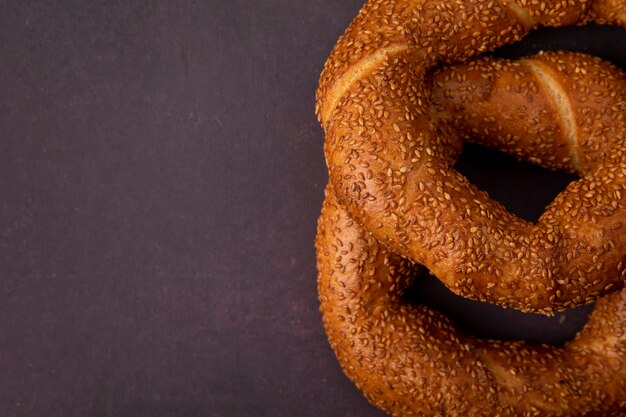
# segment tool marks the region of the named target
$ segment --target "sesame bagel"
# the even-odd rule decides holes
[[[575,338],[560,348],[544,345],[476,339],[458,332],[449,320],[425,307],[412,305],[402,299],[402,292],[410,284],[418,266],[383,247],[338,203],[329,187],[318,226],[317,240],[318,286],[324,325],[331,345],[346,375],[355,382],[371,403],[394,416],[501,416],[622,416],[626,414],[626,290],[612,293],[598,301],[585,326]]]
[[[578,55],[569,58],[556,54],[533,57],[516,64],[484,60],[458,69],[443,70],[431,76],[429,71],[440,63],[457,62],[518,39],[537,26],[562,26],[594,21],[626,26],[626,1],[574,1],[480,0],[446,1],[369,0],[337,43],[321,75],[317,98],[317,114],[326,134],[325,152],[331,183],[339,201],[356,221],[391,250],[425,266],[457,294],[525,310],[546,313],[590,302],[623,286],[626,269],[626,237],[621,226],[626,222],[626,168],[625,153],[626,139],[624,75],[609,64]],[[452,167],[468,137],[545,166],[573,171],[582,176],[555,199],[535,225],[519,218],[488,197]]]
[[[493,147],[546,167],[562,169],[578,173],[581,179],[572,183],[547,207],[538,222],[534,225],[513,216],[499,205],[486,206],[488,214],[481,222],[470,224],[470,233],[454,241],[460,250],[465,250],[466,261],[456,266],[461,273],[442,275],[443,282],[456,292],[464,296],[521,309],[545,313],[591,302],[600,295],[622,287],[626,270],[626,236],[622,227],[626,220],[626,157],[626,75],[612,64],[585,54],[566,52],[547,52],[515,61],[487,58],[440,69],[432,75],[431,114],[441,136],[462,142],[466,140]],[[470,198],[451,192],[469,215],[466,201],[479,199],[489,201],[487,195],[469,187]],[[483,260],[488,252],[497,256],[497,261],[506,263],[492,275]],[[425,198],[436,198],[438,190],[424,187]],[[435,184],[446,181],[439,176],[425,180]]]

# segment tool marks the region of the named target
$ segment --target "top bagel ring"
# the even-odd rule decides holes
[[[562,124],[557,155],[548,153],[541,162],[552,160],[554,165],[578,171],[582,178],[566,187],[534,225],[513,216],[451,168],[462,144],[451,136],[438,134],[431,115],[426,73],[438,63],[460,61],[519,39],[535,26],[564,26],[592,21],[626,26],[626,1],[603,1],[469,0],[447,1],[369,0],[337,43],[322,73],[317,99],[317,113],[326,133],[325,151],[331,183],[340,202],[372,235],[398,253],[424,265],[456,293],[524,310],[545,313],[591,302],[603,294],[622,287],[626,270],[626,236],[621,228],[626,221],[626,139],[625,102],[615,102],[608,112],[595,107],[592,100],[566,103],[574,110],[558,112],[574,118]],[[540,152],[535,139],[522,139],[523,148],[516,147],[520,155],[531,159]],[[600,91],[589,92],[610,99],[614,86],[609,77]],[[612,124],[600,129],[594,119],[601,116]],[[493,137],[490,144],[507,149],[500,137]],[[559,89],[548,86],[554,101]],[[613,147],[598,146],[612,139]],[[573,90],[586,85],[574,82]],[[563,157],[563,147],[571,150]]]

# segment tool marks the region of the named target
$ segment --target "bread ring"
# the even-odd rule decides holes
[[[400,297],[414,276],[416,267],[408,261],[386,250],[337,203],[329,187],[319,223],[316,244],[319,274],[318,287],[324,326],[330,342],[344,371],[374,405],[394,416],[500,416],[623,416],[626,412],[626,290],[610,294],[598,301],[583,330],[562,348],[524,343],[480,340],[459,333],[445,317],[422,306],[410,305]]]
[[[518,39],[538,25],[559,26],[595,20],[625,26],[626,1],[566,1],[488,0],[443,1],[369,0],[338,42],[321,75],[316,111],[326,134],[325,150],[330,179],[340,204],[379,241],[398,253],[424,265],[456,293],[525,310],[546,313],[589,302],[606,293],[622,287],[626,273],[626,236],[620,229],[626,221],[626,205],[622,197],[626,191],[624,76],[612,67],[586,61],[584,71],[610,75],[606,78],[574,77],[570,82],[554,83],[554,72],[562,63],[540,58],[512,67],[510,77],[514,79],[518,70],[538,87],[519,96],[539,106],[529,112],[549,111],[535,131],[547,128],[542,122],[556,113],[560,116],[576,115],[574,120],[562,120],[550,146],[530,136],[509,143],[500,136],[485,137],[491,144],[552,167],[562,167],[578,171],[583,177],[558,196],[535,225],[518,218],[481,192],[451,167],[462,145],[460,138],[438,132],[432,118],[427,72],[438,63],[459,61]],[[565,92],[571,95],[565,108],[555,105]],[[608,130],[616,139],[610,146],[602,144]],[[496,79],[489,87],[489,91],[507,86]],[[469,129],[489,129],[490,124],[481,122]],[[592,115],[602,115],[607,122],[593,123]],[[564,70],[576,74],[578,61]],[[520,130],[529,131],[528,125],[519,124]],[[603,138],[594,137],[604,129]]]
[[[620,166],[626,150],[626,74],[608,62],[586,54],[551,50],[518,60],[484,58],[462,65],[448,66],[438,70],[432,77],[431,110],[437,126],[443,129],[446,136],[460,136],[461,140],[479,143],[498,149],[547,168],[561,169],[577,173],[587,180],[613,164]],[[561,197],[568,198],[569,189]],[[616,161],[606,165],[607,160]]]
[[[519,245],[514,251],[501,244],[497,250],[504,248],[505,272],[495,279],[488,274],[470,284],[458,273],[453,280],[442,279],[453,291],[472,298],[544,313],[591,302],[599,295],[622,287],[626,257],[626,237],[621,226],[626,220],[625,194],[626,75],[611,64],[585,54],[566,52],[548,52],[515,61],[487,58],[441,69],[434,74],[431,100],[435,121],[444,137],[457,137],[491,146],[546,167],[578,172],[582,178],[571,184],[548,206],[536,225],[526,224],[510,215],[501,206],[492,211],[497,220],[486,222],[468,239],[477,244],[477,235],[502,237],[499,232],[514,223],[540,242]],[[479,264],[483,255],[480,248],[466,255],[475,264]],[[531,271],[532,280],[518,278],[523,271]]]

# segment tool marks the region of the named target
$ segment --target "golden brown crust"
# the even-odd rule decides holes
[[[610,96],[606,92],[622,94],[623,77],[606,78],[590,87],[590,82],[576,76],[577,60],[571,65],[537,58],[510,70],[523,73],[537,87],[547,91],[540,96],[529,90],[539,122],[535,133],[547,132],[547,142],[538,141],[532,136],[511,142],[509,150],[550,166],[577,170],[585,176],[558,196],[535,226],[512,215],[450,167],[463,145],[458,137],[439,134],[431,119],[430,96],[425,78],[426,71],[438,62],[458,61],[520,38],[535,25],[556,26],[584,22],[592,16],[612,23],[620,10],[626,10],[626,2],[611,2],[610,17],[600,14],[601,8],[588,1],[483,0],[445,1],[373,0],[367,3],[337,44],[322,73],[316,108],[326,134],[325,150],[330,178],[339,200],[368,231],[395,251],[425,265],[455,293],[528,311],[545,313],[593,301],[600,295],[622,287],[626,272],[624,254],[626,236],[619,231],[626,219],[626,209],[622,195],[626,181],[624,158],[624,96]],[[554,68],[559,71],[575,70],[570,83],[554,84]],[[594,61],[584,61],[585,69],[611,74],[616,72]],[[618,152],[607,140],[609,128],[619,144]],[[589,89],[605,92],[589,101]],[[564,118],[557,127],[549,120],[557,115]],[[554,105],[567,91],[568,102]],[[528,125],[519,128],[529,132]]]
[[[547,209],[536,225],[529,227],[531,233],[552,237],[549,244],[555,246],[550,259],[559,265],[560,271],[552,274],[554,282],[548,293],[555,296],[553,308],[561,308],[590,301],[598,294],[623,286],[624,236],[621,229],[625,219],[623,194],[625,185],[624,140],[626,136],[626,76],[611,64],[581,53],[549,52],[517,61],[485,59],[440,70],[433,75],[432,108],[443,135],[461,134],[463,138],[498,148],[544,166],[578,171],[583,178],[569,186]],[[535,292],[537,281],[520,282],[514,292],[518,298]],[[506,296],[506,287],[498,286],[499,294],[491,295],[489,288],[483,299],[492,300]],[[541,261],[533,263],[545,268],[545,275],[551,271]],[[617,172],[621,179],[614,181],[612,172]],[[519,257],[525,249],[521,246],[516,253]]]
[[[486,58],[438,70],[432,75],[431,105],[436,122],[449,135],[460,135],[462,139],[496,148],[545,167],[578,172],[582,176],[587,175],[606,161],[623,159],[626,118],[623,101],[626,96],[626,75],[615,66],[596,57],[574,52],[545,52],[517,61]]]
[[[319,222],[316,244],[319,275],[318,286],[324,325],[333,348],[345,373],[354,381],[372,403],[394,416],[622,416],[626,411],[626,290],[609,295],[598,302],[585,327],[574,339],[562,348],[514,342],[479,340],[459,333],[445,317],[424,307],[411,305],[402,300],[401,293],[410,283],[417,267],[385,249],[338,204],[329,188]]]
[[[590,15],[590,19],[601,24],[608,24],[620,26],[626,29],[626,8],[623,0],[596,0],[593,5]]]
[[[626,185],[626,77],[610,64],[581,54],[545,53],[516,62],[485,59],[442,69],[431,75],[426,72],[438,63],[460,61],[519,38],[534,26],[578,24],[591,20],[624,26],[625,1],[523,0],[369,0],[337,44],[321,76],[316,111],[326,133],[325,151],[331,177],[316,239],[319,293],[325,329],[344,371],[375,405],[395,416],[620,416],[626,414],[626,290],[617,291],[599,300],[584,329],[562,348],[516,342],[480,340],[459,333],[446,318],[424,307],[406,304],[400,297],[422,262],[455,293],[524,310],[544,313],[590,302],[602,294],[622,288],[626,272],[625,261]],[[535,225],[517,218],[451,168],[465,140],[478,141],[542,165],[577,172],[581,177],[558,196]]]

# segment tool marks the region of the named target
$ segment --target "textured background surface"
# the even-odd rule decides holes
[[[343,376],[326,341],[317,308],[313,238],[326,178],[322,149],[323,135],[313,115],[314,90],[324,61],[334,43],[362,3],[357,0],[329,1],[279,0],[257,1],[0,1],[0,322],[0,416],[381,416]],[[449,313],[465,329],[486,336],[558,342],[572,335],[585,322],[586,308],[549,321],[457,300],[430,279],[414,289],[412,297]],[[571,177],[550,173],[474,148],[460,161],[460,169],[518,214],[533,219]],[[506,53],[561,47],[595,52],[626,67],[623,31],[590,28],[540,32]]]

